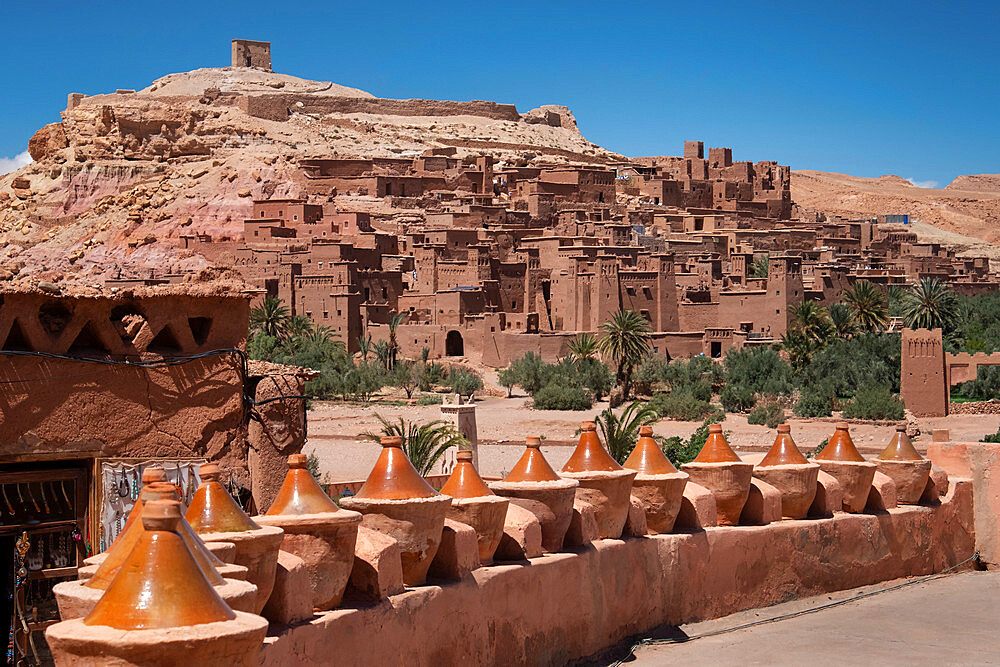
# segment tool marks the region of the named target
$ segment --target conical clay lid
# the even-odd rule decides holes
[[[472,462],[472,450],[459,450],[456,455],[456,465],[445,485],[441,488],[441,493],[456,499],[473,498],[494,495],[479,475]]]
[[[642,474],[654,475],[674,473],[678,471],[665,455],[652,435],[653,431],[652,426],[640,426],[639,438],[635,447],[623,465],[624,468],[635,470]]]
[[[106,590],[139,541],[144,530],[141,519],[130,529],[118,548],[113,546],[98,567],[93,576],[83,584],[88,587],[100,590]],[[203,542],[194,532],[183,516],[176,531],[181,535],[211,585],[220,585],[224,580],[215,568],[224,564],[220,559],[206,549]],[[177,501],[178,493],[176,485],[168,482],[155,482],[145,486],[142,493],[144,503],[159,500]]]
[[[239,506],[219,481],[221,474],[218,464],[206,463],[199,467],[201,483],[194,495],[185,516],[193,529],[200,534],[222,532],[240,532],[260,529]]]
[[[901,423],[896,425],[896,432],[885,450],[877,457],[882,460],[914,461],[923,460],[923,458],[915,448],[912,443],[906,432],[906,423]]]
[[[527,436],[526,441],[526,449],[519,460],[503,481],[508,482],[536,482],[559,481],[559,477],[547,461],[540,450],[541,439],[537,436]]]
[[[838,422],[836,425],[835,433],[831,436],[825,448],[816,457],[817,460],[855,462],[864,462],[865,460],[857,450],[849,433],[849,425],[845,422]]]
[[[586,421],[581,424],[581,433],[577,447],[561,471],[574,473],[581,472],[610,471],[621,470],[621,466],[613,459],[601,443],[596,431],[596,424],[591,421]]]
[[[402,438],[398,436],[385,436],[381,438],[382,451],[366,481],[355,497],[382,500],[400,500],[431,497],[439,495],[418,473],[402,449]]]
[[[293,454],[288,457],[289,469],[282,486],[266,515],[298,515],[337,512],[339,509],[335,502],[325,493],[308,469],[308,460],[305,454]]]
[[[722,432],[722,428],[720,424],[709,424],[709,434],[704,445],[693,463],[718,463],[741,462],[740,458],[731,448]]]
[[[83,622],[90,626],[106,626],[121,630],[163,629],[232,620],[237,617],[208,582],[177,529],[181,516],[179,501],[151,500],[145,504],[142,519],[144,529],[139,541],[111,584]]]
[[[797,447],[790,434],[790,425],[781,423],[777,428],[777,436],[771,448],[758,465],[762,467],[795,464],[807,464],[808,460]]]

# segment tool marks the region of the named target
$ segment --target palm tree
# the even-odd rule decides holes
[[[769,274],[769,254],[764,254],[753,259],[750,269],[750,278],[767,278]]]
[[[385,339],[376,342],[373,349],[376,358],[386,370],[389,370],[390,358],[390,352],[389,345]]]
[[[367,363],[369,355],[372,353],[373,346],[371,336],[360,336],[357,340],[359,351],[361,353],[363,362]]]
[[[569,355],[574,361],[580,361],[594,358],[597,352],[597,339],[591,333],[582,333],[568,343]]]
[[[885,329],[889,320],[889,311],[885,294],[868,280],[859,280],[849,289],[844,292],[843,298],[852,311],[853,317],[860,329],[867,331],[879,331]]]
[[[250,328],[255,331],[259,331],[276,338],[281,336],[285,329],[289,316],[288,308],[276,296],[268,295],[259,307],[251,309],[250,316]]]
[[[389,355],[389,371],[395,367],[399,348],[397,337],[397,329],[405,320],[407,315],[404,313],[395,313],[390,318],[388,323],[389,331],[388,345]]]
[[[825,308],[813,301],[804,301],[792,309],[793,318],[792,327],[802,333],[812,342],[822,346],[834,332],[834,327]]]
[[[288,318],[285,324],[283,333],[287,338],[302,337],[307,337],[313,330],[313,323],[306,315],[295,315]]]
[[[944,282],[934,278],[922,278],[906,295],[904,301],[904,318],[907,328],[941,328],[945,330],[949,330],[956,314],[957,300],[954,293]]]
[[[800,369],[807,365],[815,351],[818,347],[816,342],[812,340],[802,331],[793,327],[787,331],[782,337],[781,347],[788,354],[790,362],[794,368]]]
[[[617,365],[616,382],[622,387],[625,397],[629,394],[633,369],[651,350],[649,324],[641,315],[631,310],[620,310],[602,325],[603,336],[597,341],[597,349],[602,355],[613,360]]]
[[[836,334],[839,338],[850,339],[857,335],[859,331],[859,327],[854,319],[852,310],[846,305],[839,303],[834,303],[830,307],[828,312]]]
[[[376,413],[376,417],[382,425],[381,431],[377,433],[368,432],[361,434],[367,441],[380,442],[381,436],[400,436],[403,440],[402,449],[422,477],[429,474],[437,462],[450,447],[467,448],[468,441],[454,425],[441,419],[422,424],[407,421],[400,417],[397,422],[391,422]]]
[[[624,463],[637,442],[640,426],[655,422],[658,417],[657,413],[646,404],[635,400],[623,410],[620,416],[616,416],[610,408],[603,411],[594,418],[598,428],[610,454],[619,464]]]

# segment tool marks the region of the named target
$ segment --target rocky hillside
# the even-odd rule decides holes
[[[165,76],[141,91],[122,91],[96,96],[71,95],[61,122],[42,127],[28,144],[34,163],[0,179],[0,279],[28,273],[53,281],[68,273],[98,281],[121,272],[131,275],[155,266],[158,272],[196,270],[206,265],[204,259],[179,248],[181,234],[207,233],[216,238],[239,238],[253,198],[298,196],[296,161],[304,157],[367,157],[416,155],[431,147],[453,147],[475,153],[492,153],[501,165],[533,161],[602,163],[623,158],[583,139],[570,110],[549,105],[521,114],[511,104],[383,99],[357,89],[247,68],[214,68]]]
[[[995,257],[998,249],[986,246],[1000,243],[1000,175],[960,176],[945,188],[919,188],[899,176],[884,176],[877,178],[863,178],[841,174],[805,170],[792,171],[792,200],[802,208],[850,216],[872,216],[880,214],[908,214],[916,224],[915,229],[924,238],[958,246],[981,248]]]

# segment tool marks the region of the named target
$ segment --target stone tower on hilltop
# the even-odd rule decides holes
[[[231,41],[232,67],[252,67],[271,71],[271,46],[269,42],[236,39]]]

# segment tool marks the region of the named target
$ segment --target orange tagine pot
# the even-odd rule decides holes
[[[817,482],[820,465],[808,461],[798,449],[791,436],[789,424],[780,424],[777,429],[777,435],[772,446],[763,459],[754,467],[753,476],[775,487],[782,493],[782,517],[793,519],[805,518],[809,513],[817,492]]]
[[[710,424],[708,437],[702,449],[692,462],[682,465],[682,470],[689,474],[691,482],[701,485],[713,493],[716,500],[719,525],[738,525],[742,511],[749,494],[753,465],[742,461],[729,445],[719,424]]]
[[[536,436],[529,436],[526,440],[526,449],[514,467],[503,481],[490,483],[489,488],[496,494],[509,498],[510,502],[531,512],[539,519],[542,535],[542,548],[546,551],[553,552],[561,549],[573,515],[573,506],[576,489],[579,484],[576,480],[560,478],[551,467],[540,450],[541,438]]]
[[[906,423],[901,423],[896,426],[896,431],[885,450],[881,453],[875,463],[878,471],[892,479],[896,486],[898,504],[918,504],[928,484],[931,470],[931,462],[923,458],[915,448],[906,432]]]
[[[668,533],[672,530],[682,502],[683,494],[689,475],[676,469],[665,455],[653,436],[652,426],[645,425],[640,427],[637,444],[623,465],[624,468],[637,471],[632,486],[632,496],[642,504],[646,514],[647,526],[650,533]]]
[[[272,592],[277,565],[278,552],[283,538],[282,529],[272,526],[260,526],[250,519],[221,483],[222,472],[217,464],[208,463],[200,466],[199,473],[201,484],[195,492],[185,516],[193,529],[206,543],[227,542],[235,545],[234,563],[247,568],[247,580],[258,588],[258,596],[254,612],[260,613]]]
[[[845,422],[838,422],[835,429],[826,446],[816,457],[816,461],[820,466],[822,471],[837,479],[843,493],[843,511],[859,513],[865,509],[876,470],[876,465],[865,460],[857,450],[849,433],[849,425]]]
[[[629,513],[632,483],[637,471],[622,468],[610,455],[600,441],[594,421],[586,421],[581,424],[581,434],[576,448],[560,474],[565,478],[576,480],[579,484],[576,490],[576,498],[594,506],[600,538],[620,538]]]
[[[400,548],[404,582],[411,587],[425,584],[428,570],[439,548],[446,515],[451,505],[451,498],[434,491],[412,465],[402,448],[403,440],[397,436],[381,437],[382,450],[371,472],[357,495],[341,499],[341,506],[363,514],[362,525],[373,530],[387,534],[398,542]]]
[[[475,530],[477,535],[480,564],[490,564],[502,537],[509,500],[493,493],[482,479],[472,463],[472,450],[458,450],[455,467],[440,492],[452,498],[452,504],[447,517],[470,526]]]
[[[284,531],[281,549],[302,558],[310,577],[313,607],[321,610],[330,609],[340,603],[353,567],[358,528],[362,520],[361,513],[339,508],[320,486],[308,470],[306,454],[293,454],[288,457],[288,472],[274,502],[266,514],[255,518],[256,523],[265,526],[276,526]]]

